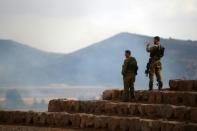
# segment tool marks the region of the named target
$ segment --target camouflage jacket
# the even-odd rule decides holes
[[[130,74],[133,75],[137,75],[138,66],[137,63],[136,59],[133,57],[128,57],[130,58],[126,58],[124,61],[124,64],[122,66],[122,74],[123,76],[130,75]]]
[[[159,49],[161,45],[159,44],[160,45],[155,45],[151,47],[147,46],[146,51],[150,53],[150,58],[155,61],[161,60],[159,59],[161,58],[156,55],[158,51],[158,47]]]

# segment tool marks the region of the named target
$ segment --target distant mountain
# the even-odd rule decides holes
[[[140,35],[128,33],[121,33],[112,37],[94,44],[85,48],[69,54],[57,54],[45,52],[26,46],[20,44],[12,41],[0,40],[0,83],[11,84],[41,84],[60,83],[81,85],[82,84],[104,85],[111,86],[122,86],[122,77],[120,73],[124,57],[124,51],[129,48],[132,52],[132,55],[136,57],[139,67],[138,75],[136,81],[136,87],[145,87],[148,82],[145,76],[144,72],[148,59],[148,55],[145,50],[145,41],[153,39],[151,37]],[[166,50],[164,58],[162,59],[163,65],[163,73],[165,84],[167,85],[169,79],[183,78],[190,79],[197,79],[197,41],[190,41],[171,39],[161,39],[162,46],[165,46]]]
[[[44,80],[45,82],[48,75],[47,73],[42,71],[41,68],[48,66],[61,56],[64,56],[61,54],[59,54],[44,52],[40,50],[27,46],[11,40],[0,40],[0,85],[10,85],[37,84],[41,84]]]

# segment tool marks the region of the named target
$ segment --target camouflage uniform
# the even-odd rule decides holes
[[[122,67],[122,72],[124,85],[123,98],[124,101],[128,101],[129,97],[130,99],[134,98],[134,87],[135,77],[137,74],[137,72],[138,68],[136,59],[133,57],[128,57],[130,58],[126,58],[124,61],[124,63]]]
[[[152,90],[153,89],[154,75],[155,73],[157,80],[159,89],[161,89],[163,85],[162,80],[161,74],[162,66],[160,59],[160,57],[159,57],[156,55],[155,55],[160,47],[160,43],[159,45],[155,45],[151,47],[146,46],[148,47],[146,49],[150,54],[150,56],[149,63],[147,64],[149,76],[149,90]]]

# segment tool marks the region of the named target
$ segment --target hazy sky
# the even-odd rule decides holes
[[[197,40],[197,0],[0,0],[0,38],[12,39],[34,47],[48,51],[68,53],[109,37],[120,32],[127,32],[143,34],[152,36],[157,35],[168,38],[169,37],[176,38]]]

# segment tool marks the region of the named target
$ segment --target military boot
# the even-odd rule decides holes
[[[158,81],[158,82],[157,86],[158,84],[158,89],[161,90],[163,86],[163,82],[162,81]]]
[[[149,83],[149,91],[153,90],[153,81],[150,80]]]

